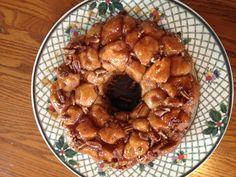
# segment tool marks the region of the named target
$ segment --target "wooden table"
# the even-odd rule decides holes
[[[31,74],[36,55],[41,43],[51,27],[63,14],[79,2],[78,0],[0,0],[0,177],[7,177],[13,176],[18,177],[54,177],[75,176],[54,157],[41,136],[36,125],[32,111],[30,92]],[[208,0],[185,0],[184,2],[194,9],[209,22],[221,39],[229,55],[234,74],[236,74],[236,0],[216,0],[212,1]],[[208,176],[210,177],[223,176],[231,177],[236,176],[236,110],[234,109],[229,127],[223,140],[217,149],[210,158],[190,176]]]

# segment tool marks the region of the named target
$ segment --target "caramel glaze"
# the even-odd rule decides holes
[[[146,164],[154,160],[159,156],[172,152],[179,144],[190,124],[199,99],[199,85],[194,73],[194,69],[192,59],[187,53],[180,37],[176,34],[168,32],[158,27],[156,23],[148,20],[144,21],[135,19],[122,13],[109,19],[104,23],[96,23],[88,30],[87,34],[73,37],[65,48],[64,63],[58,67],[57,72],[58,80],[52,85],[50,101],[62,120],[68,142],[72,148],[81,153],[87,154],[96,161],[102,161],[118,169],[127,169],[138,163]]]

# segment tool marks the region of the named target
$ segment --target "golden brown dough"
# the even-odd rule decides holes
[[[143,21],[121,13],[103,22],[94,24],[85,34],[72,37],[65,49],[64,63],[57,68],[57,79],[52,85],[51,90],[50,101],[62,122],[69,145],[76,151],[89,155],[96,161],[104,162],[118,169],[128,169],[139,163],[146,164],[154,160],[159,156],[172,152],[180,144],[181,140],[191,123],[199,101],[199,86],[194,69],[192,58],[188,54],[180,37],[159,27],[156,22],[148,20]]]
[[[130,59],[130,60],[127,65],[126,69],[126,73],[133,79],[137,82],[139,83],[141,80],[146,70],[145,66],[142,65],[137,61]]]
[[[90,107],[93,104],[97,97],[98,96],[94,85],[86,83],[81,85],[76,89],[75,94],[76,104],[81,105],[86,107]]]
[[[155,112],[150,113],[149,117],[148,118],[149,121],[151,126],[153,126],[151,127],[157,131],[160,131],[161,130],[170,128],[172,124],[172,122],[174,119],[178,119],[179,114],[180,110],[176,109],[173,109],[169,112],[168,112],[161,117],[159,117],[159,116],[155,114]]]
[[[144,79],[149,80],[155,81],[157,83],[165,83],[168,79],[170,75],[171,58],[163,58],[158,60],[147,70],[147,71],[144,76]]]
[[[168,127],[168,124],[167,126],[166,122],[163,121],[162,118],[156,115],[154,114],[156,113],[151,112],[149,115],[148,119],[150,123],[150,124],[154,130],[155,129],[157,131],[159,131],[159,129],[164,129]]]
[[[134,119],[135,118],[142,118],[147,117],[148,113],[149,115],[150,110],[146,104],[144,103],[146,102],[140,102],[133,110],[130,114],[130,117]]]
[[[195,78],[191,78],[193,79],[192,83],[192,87],[190,93],[191,94],[188,94],[189,99],[188,99],[187,103],[183,105],[183,110],[189,114],[193,114],[195,112],[198,105],[200,95],[200,91],[199,84]]]
[[[139,40],[140,36],[141,36],[140,31],[136,30],[137,31],[133,31],[127,34],[125,38],[125,42],[130,46],[130,48],[134,49],[133,48],[138,40]]]
[[[114,157],[113,153],[113,149],[106,146],[105,145],[99,153],[99,157],[105,161],[108,162],[112,162],[112,160]]]
[[[146,36],[142,38],[135,44],[134,49],[134,51],[138,59],[140,60],[141,64],[145,65],[145,66],[149,64],[152,58],[159,50],[159,45],[158,41],[151,37],[147,36]]]
[[[110,116],[107,112],[102,106],[94,104],[91,108],[90,113],[94,122],[100,127],[102,127],[109,121],[110,117]]]
[[[77,120],[81,118],[83,114],[83,110],[78,106],[76,105],[74,106],[70,106],[67,110],[65,114],[63,116],[64,124],[67,125],[71,125],[75,124]]]
[[[107,127],[100,129],[99,134],[102,140],[107,143],[110,144],[114,144],[120,139],[125,137],[126,135],[126,134],[123,128],[118,125],[112,124],[108,127]]]
[[[136,24],[136,19],[132,18],[134,17],[128,16],[124,16],[123,19],[123,34],[125,35],[132,31],[136,26],[137,22]]]
[[[119,15],[114,17],[113,17],[107,21],[103,27],[102,34],[101,33],[102,42],[101,40],[102,45],[105,45],[109,43],[119,39],[122,35],[122,31],[123,17]]]
[[[159,86],[168,93],[170,97],[175,97],[177,95],[178,91],[176,86],[172,83],[171,79],[170,79],[165,83],[163,83]]]
[[[176,129],[179,131],[184,131],[187,127],[188,129],[188,125],[189,127],[191,117],[185,112],[183,111],[181,111],[179,115],[179,119],[181,123],[180,122],[177,126],[176,124]]]
[[[153,89],[144,95],[143,100],[146,103],[149,108],[150,109],[154,109],[162,105],[167,96],[165,92],[159,88],[154,88],[156,89]]]
[[[89,37],[100,37],[101,35],[102,29],[104,24],[100,23],[97,23],[93,25],[87,32],[86,36]]]
[[[92,123],[89,117],[86,118],[86,119],[80,122],[76,128],[76,129],[79,133],[80,137],[85,140],[90,140],[96,137],[98,132],[96,128]]]
[[[85,147],[79,151],[82,153],[90,155],[94,160],[100,160],[98,154],[98,152],[94,149],[88,146]]]
[[[69,68],[69,67],[63,64],[64,65],[59,66],[58,70],[57,68],[57,73],[58,77],[57,79],[58,87],[63,90],[67,92],[70,92],[76,88],[80,83],[80,74],[76,73],[72,73],[72,72]]]
[[[99,56],[102,60],[111,64],[119,71],[123,72],[125,70],[126,64],[128,60],[129,56],[129,51],[127,45],[124,41],[119,40],[119,41],[114,42],[107,45],[103,48],[100,51]]]
[[[148,35],[156,39],[160,39],[165,33],[165,31],[158,28],[159,27],[154,27],[154,23],[150,21],[145,21],[140,24],[142,25],[140,25],[146,35]]]
[[[111,73],[106,71],[107,70],[101,69],[100,69],[93,71],[89,71],[84,74],[85,79],[90,83],[95,85],[99,85],[103,84],[111,77]]]
[[[175,56],[171,58],[171,76],[178,76],[185,75],[189,74],[192,70],[192,63],[190,59],[191,58],[189,58],[185,56],[184,57],[180,56]]]
[[[91,47],[79,54],[80,61],[82,68],[86,69],[87,70],[92,71],[98,69],[101,65],[101,63],[99,59],[98,58],[98,54],[96,49],[95,51],[95,49]]]
[[[114,66],[108,61],[102,60],[104,61],[100,61],[102,62],[102,67],[106,70],[111,73],[116,71],[118,69]]]
[[[144,95],[149,91],[157,87],[157,85],[155,81],[149,80],[151,79],[146,76],[146,80],[145,77],[146,73],[140,83],[141,89],[142,87],[142,97]],[[146,74],[148,72],[147,70]]]
[[[124,157],[129,160],[145,154],[147,151],[149,147],[149,145],[148,141],[146,141],[140,138],[136,133],[132,133],[132,135],[131,135],[129,140],[125,147],[124,152]]]
[[[142,132],[148,132],[149,130],[149,123],[147,119],[135,119],[132,123],[132,124],[134,128],[134,129],[138,130]]]
[[[184,45],[180,39],[180,38],[175,35],[171,35],[173,36],[165,36],[162,38],[162,42],[164,46],[164,52],[166,56],[177,55],[183,51],[184,51]]]

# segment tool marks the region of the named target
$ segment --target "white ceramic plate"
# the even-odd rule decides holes
[[[164,177],[186,176],[204,162],[215,149],[223,137],[229,122],[232,110],[233,100],[233,86],[232,73],[228,57],[222,44],[213,30],[206,21],[190,8],[181,2],[177,1],[163,0],[121,0],[120,2],[128,13],[136,18],[147,19],[155,17],[155,9],[159,8],[159,12],[163,13],[160,25],[166,29],[175,32],[181,32],[182,36],[188,44],[186,46],[190,54],[193,58],[200,84],[200,101],[195,118],[189,130],[178,147],[175,152],[159,158],[152,163],[146,166],[142,165],[138,165],[126,171],[113,170],[109,166],[102,164],[98,164],[85,155],[77,153],[67,146],[66,140],[63,135],[63,130],[60,125],[60,121],[56,119],[49,113],[51,108],[48,100],[50,93],[50,85],[55,76],[53,69],[63,62],[63,50],[71,35],[76,35],[79,33],[83,33],[93,24],[110,16],[110,12],[111,8],[106,10],[106,5],[99,0],[95,5],[94,1],[85,1],[79,4],[69,11],[55,24],[46,37],[39,51],[36,59],[32,77],[32,101],[35,118],[42,136],[54,154],[59,158],[62,163],[72,171],[79,176],[87,176],[91,177],[100,176],[124,177],[137,176],[143,177],[154,176]],[[107,0],[106,3],[114,3],[109,6],[115,5],[117,13],[121,7],[118,0],[111,1]],[[97,9],[104,10],[105,15],[100,17]],[[89,7],[94,8],[89,11]]]

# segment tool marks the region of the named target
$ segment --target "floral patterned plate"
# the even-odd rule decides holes
[[[98,176],[125,177],[131,176],[150,177],[158,176],[162,177],[167,176],[185,176],[189,174],[205,161],[215,149],[223,137],[229,122],[232,110],[233,100],[233,86],[232,73],[226,52],[218,37],[206,21],[190,8],[181,2],[177,1],[163,0],[98,0],[96,1],[84,1],[76,6],[65,14],[54,26],[47,35],[38,53],[35,64],[32,77],[32,101],[36,122],[43,137],[51,150],[66,167],[79,176],[85,176],[94,177]],[[178,32],[182,37],[190,54],[193,58],[200,83],[200,91],[201,93],[199,106],[192,125],[175,152],[159,158],[147,165],[138,165],[126,171],[113,170],[109,166],[102,164],[98,164],[85,155],[77,153],[69,147],[63,135],[63,130],[57,116],[48,100],[50,93],[50,84],[56,79],[53,68],[57,67],[63,60],[63,49],[72,35],[77,35],[84,32],[93,24],[98,21],[104,20],[112,14],[115,14],[124,9],[135,18],[148,19],[153,18],[154,20],[161,18],[160,25],[164,28],[174,32]]]

